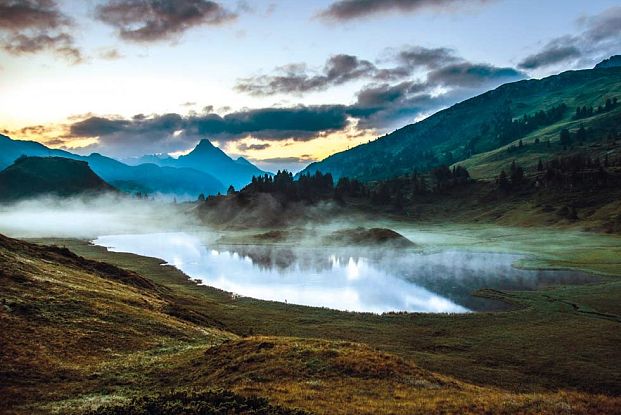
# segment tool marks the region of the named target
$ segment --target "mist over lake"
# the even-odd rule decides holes
[[[268,415],[621,414],[621,32],[620,0],[251,0],[0,0],[0,383],[0,415],[68,414],[73,415],[207,414]]]
[[[470,295],[475,291],[484,288],[530,290],[557,283],[589,282],[590,277],[576,272],[528,270],[516,268],[512,264],[522,256],[511,254],[449,250],[427,254],[413,251],[376,248],[357,249],[336,247],[294,247],[255,245],[205,245],[199,237],[182,232],[164,233],[113,235],[100,236],[92,242],[110,250],[160,258],[202,283],[242,296],[302,305],[325,307],[340,310],[378,313],[396,311],[444,313],[459,313],[500,308],[499,304]]]

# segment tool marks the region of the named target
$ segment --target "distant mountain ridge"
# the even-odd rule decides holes
[[[190,153],[180,156],[176,159],[172,157],[163,157],[156,155],[144,156],[137,160],[141,162],[146,161],[162,166],[181,168],[190,168],[216,177],[227,187],[232,184],[236,189],[242,188],[250,182],[252,177],[266,174],[266,172],[260,169],[245,159],[240,156],[236,161],[230,157],[220,149],[212,144],[209,140],[203,138]]]
[[[142,163],[138,165],[131,166],[106,156],[96,153],[86,156],[77,155],[67,151],[49,148],[38,142],[14,140],[7,136],[0,134],[0,170],[6,168],[21,156],[60,157],[87,162],[92,170],[107,182],[120,190],[128,192],[157,193],[178,197],[195,198],[201,193],[208,195],[226,191],[227,186],[207,172],[185,167],[161,166],[154,163]]]
[[[15,163],[0,172],[0,201],[10,201],[47,195],[65,196],[84,195],[95,195],[110,192],[117,192],[114,188],[103,180],[92,171],[86,162],[60,157],[22,157],[17,159]]]
[[[509,83],[440,111],[422,121],[408,125],[373,141],[330,156],[323,160],[309,165],[300,174],[312,174],[317,171],[332,173],[335,178],[345,176],[365,181],[380,180],[411,173],[416,170],[425,171],[442,164],[450,165],[470,158],[474,155],[488,152],[509,145],[518,139],[503,139],[501,130],[495,126],[500,118],[509,123],[526,115],[531,116],[540,111],[547,111],[563,104],[567,107],[557,124],[567,123],[573,119],[575,109],[579,106],[597,107],[604,104],[606,98],[621,97],[621,67],[617,65],[621,59],[616,56],[589,70],[570,71],[540,79],[532,79]],[[586,125],[591,120],[580,120]]]
[[[615,55],[597,64],[594,68],[595,69],[611,68],[616,67],[621,67],[621,55]]]

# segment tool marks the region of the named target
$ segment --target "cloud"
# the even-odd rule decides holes
[[[65,140],[58,138],[57,139],[53,139],[51,140],[45,141],[45,144],[49,146],[61,146],[65,144],[66,142]]]
[[[500,81],[505,82],[511,80],[515,80],[524,78],[525,74],[513,68],[505,67],[498,67],[487,64],[474,64],[466,62],[448,65],[431,71],[427,76],[427,84],[438,86],[465,87],[477,87],[495,81]]]
[[[83,59],[81,52],[75,45],[75,41],[70,31],[73,26],[72,20],[61,12],[56,2],[52,0],[0,0],[0,47],[10,54],[17,55],[31,54],[49,50],[73,63],[81,63]]]
[[[344,108],[337,108],[338,113],[343,111],[346,117],[356,119],[358,128],[381,130],[398,126],[398,123],[411,122],[422,114],[426,114],[504,83],[525,78],[525,73],[510,67],[498,67],[490,64],[471,62],[457,55],[454,50],[446,48],[428,48],[417,46],[410,46],[399,49],[387,49],[387,57],[381,61],[382,67],[355,56],[343,54],[333,56],[328,59],[320,74],[312,74],[304,64],[292,64],[279,68],[277,75],[247,78],[237,83],[237,90],[254,95],[271,95],[280,93],[298,95],[304,92],[314,91],[351,81],[365,80],[370,81],[358,92],[356,102]]]
[[[134,42],[150,42],[175,39],[193,27],[221,25],[236,18],[236,14],[226,9],[218,2],[205,0],[109,0],[97,6],[95,15],[97,19],[115,28],[120,38]]]
[[[275,140],[283,140],[290,139],[302,141],[310,139],[320,132],[328,132],[340,130],[348,125],[346,106],[338,105],[300,106],[285,108],[269,108],[253,109],[230,113],[223,116],[214,113],[189,117],[188,121],[190,129],[200,135],[208,135],[218,137],[219,140],[232,140],[251,136],[255,138]]]
[[[589,63],[593,63],[618,52],[621,41],[621,7],[612,7],[595,16],[585,17],[578,21],[583,30],[577,35],[567,35],[555,38],[548,42],[541,50],[526,57],[518,64],[519,69],[534,70],[563,64],[567,65],[572,63],[582,65]]]
[[[275,164],[299,163],[309,163],[317,160],[307,155],[302,156],[298,157],[293,156],[289,157],[276,157],[263,159],[259,160],[264,163]]]
[[[270,141],[308,141],[337,132],[373,130],[380,131],[396,127],[415,120],[423,114],[427,114],[505,82],[523,78],[525,74],[513,68],[494,66],[490,64],[470,62],[456,55],[452,50],[443,48],[430,49],[418,47],[408,47],[391,53],[392,67],[379,68],[370,62],[351,55],[339,54],[328,59],[320,74],[312,75],[307,73],[304,65],[289,65],[287,70],[296,75],[285,78],[276,77],[248,88],[258,94],[269,94],[277,92],[304,91],[359,79],[369,79],[369,83],[358,92],[355,102],[349,105],[326,105],[283,107],[272,107],[240,110],[221,115],[215,112],[213,106],[206,106],[201,114],[193,111],[186,115],[174,114],[136,115],[132,118],[104,117],[89,115],[73,121],[69,128],[69,138],[97,138],[98,142],[87,149],[122,155],[126,157],[148,153],[175,152],[189,150],[200,138],[208,138],[225,144],[235,142],[240,151],[268,149]],[[258,142],[242,142],[251,137]]]
[[[247,110],[230,113],[223,116],[214,113],[192,114],[185,116],[173,113],[147,116],[139,114],[129,119],[124,118],[91,116],[68,126],[68,138],[78,138],[97,137],[99,142],[82,151],[98,151],[128,157],[150,153],[182,151],[192,147],[200,138],[208,138],[223,142],[237,141],[249,137],[265,141],[278,141],[283,140],[306,141],[326,133],[343,130],[349,123],[347,107],[340,105],[326,105],[324,106],[301,106],[286,108],[264,108]],[[260,143],[255,149],[260,149]]]
[[[110,135],[121,131],[130,124],[130,120],[116,119],[109,119],[101,117],[90,117],[86,119],[75,123],[71,125],[70,130],[72,136],[85,137],[92,137]]]
[[[459,59],[447,59],[444,66],[433,64],[434,69],[427,72],[425,79],[408,80],[396,84],[384,83],[367,85],[357,93],[357,102],[349,108],[349,114],[358,119],[357,127],[363,129],[384,129],[395,126],[404,122],[412,121],[423,114],[428,114],[449,105],[477,94],[506,82],[523,79],[525,74],[515,69],[498,67],[488,64],[475,64]]]
[[[27,28],[54,29],[70,24],[69,18],[60,12],[56,3],[51,0],[4,0],[0,2],[0,27],[7,30],[18,31]]]
[[[109,48],[100,51],[99,56],[101,59],[108,60],[117,60],[122,58],[123,56],[117,49],[113,48]]]
[[[249,145],[244,143],[240,143],[237,147],[240,151],[244,151],[253,150],[258,151],[266,149],[272,146],[268,143],[256,144],[251,144]]]
[[[584,34],[588,41],[599,43],[618,40],[621,36],[621,32],[619,29],[621,26],[621,6],[612,7],[595,16],[583,18],[580,23],[586,26],[586,29],[583,34]],[[619,42],[614,42],[617,47],[619,46]]]
[[[254,96],[266,96],[280,93],[291,94],[299,94],[307,92],[324,90],[330,86],[340,85],[349,81],[371,76],[377,70],[371,62],[346,54],[339,54],[330,57],[325,64],[321,74],[315,75],[309,75],[305,64],[289,64],[276,69],[277,75],[263,75],[239,80],[235,87],[236,91],[247,93]]]
[[[562,41],[556,40],[551,42],[539,52],[538,52],[527,57],[519,63],[518,67],[526,70],[549,66],[570,60],[579,58],[582,54],[579,48],[573,45],[573,40],[571,40],[565,44]]]
[[[410,68],[421,68],[434,69],[461,60],[455,54],[454,50],[446,48],[426,48],[418,46],[412,46],[398,51],[397,57],[403,66]]]
[[[357,104],[362,107],[367,108],[382,107],[388,104],[396,103],[401,101],[408,95],[426,89],[426,85],[422,83],[410,82],[403,82],[395,85],[385,84],[368,86],[357,93]]]
[[[48,133],[53,130],[53,129],[48,126],[42,125],[36,125],[32,126],[28,126],[12,132],[10,133],[14,135],[16,134],[23,135],[44,135]]]
[[[324,90],[329,87],[364,79],[381,83],[408,80],[417,74],[427,73],[427,84],[455,86],[467,86],[480,85],[491,79],[516,79],[524,75],[513,68],[499,68],[486,64],[473,64],[456,55],[452,49],[442,48],[426,48],[418,46],[412,46],[397,50],[389,50],[389,62],[393,63],[392,67],[381,68],[367,60],[345,54],[334,55],[327,60],[320,74],[312,75],[305,64],[291,64],[276,68],[276,75],[264,75],[239,80],[235,88],[237,91],[247,93],[254,96],[266,96],[278,94],[287,94],[300,95],[307,92]]]
[[[375,129],[384,130],[395,127],[399,127],[408,122],[413,122],[416,116],[437,110],[450,103],[454,103],[457,95],[454,91],[446,94],[434,96],[425,90],[424,85],[407,82],[394,86],[388,85],[370,86],[360,91],[358,95],[358,101],[350,109],[350,113],[358,119],[357,129]]]
[[[415,13],[426,9],[436,11],[453,11],[458,8],[463,7],[470,6],[474,3],[485,3],[492,0],[389,0],[338,0],[333,3],[326,9],[319,13],[320,18],[331,21],[344,21],[356,19],[389,12],[402,12]]]
[[[377,81],[390,81],[408,78],[414,71],[437,68],[447,64],[462,60],[455,55],[453,50],[444,48],[428,48],[413,46],[396,51],[389,51],[391,55],[390,60],[397,64],[391,68],[379,68],[369,61],[347,54],[332,55],[327,61],[319,74],[311,74],[306,64],[289,64],[276,68],[274,75],[264,75],[242,79],[238,81],[235,87],[237,91],[256,96],[266,96],[278,94],[290,94],[299,95],[308,92],[325,90],[330,87],[361,79],[369,79]]]

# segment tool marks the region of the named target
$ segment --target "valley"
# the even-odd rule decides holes
[[[504,414],[609,414],[621,412],[621,212],[621,68],[614,57],[594,68],[508,83],[440,111],[386,135],[313,163],[296,174],[285,169],[268,173],[241,156],[230,156],[218,147],[224,142],[203,138],[185,152],[114,159],[98,153],[83,155],[0,134],[0,413],[118,415],[185,413],[266,415],[483,413]],[[129,120],[88,117],[72,129],[105,126],[101,136],[148,125],[145,115]],[[239,130],[242,120],[205,114],[199,128],[221,128],[232,119]],[[201,118],[194,112],[185,118],[163,115],[174,126]],[[185,131],[174,128],[171,136],[184,138]],[[271,122],[271,111],[256,111]]]
[[[352,313],[242,297],[196,283],[173,266],[162,266],[162,260],[107,250],[76,239],[40,239],[36,242],[63,246],[90,260],[103,261],[146,276],[155,283],[154,300],[170,303],[143,313],[165,312],[162,330],[151,324],[141,329],[139,315],[127,321],[133,332],[147,330],[139,342],[119,353],[104,342],[110,336],[76,320],[57,320],[73,330],[89,330],[80,337],[102,356],[95,361],[109,362],[97,369],[87,361],[76,360],[77,348],[49,349],[49,371],[45,378],[28,380],[29,389],[45,391],[53,378],[54,394],[45,394],[28,411],[78,412],[104,404],[120,405],[132,398],[170,389],[172,384],[177,391],[222,387],[245,396],[257,394],[268,398],[270,404],[322,413],[338,411],[333,405],[345,398],[361,412],[373,413],[377,404],[396,413],[425,413],[432,409],[463,412],[533,410],[555,414],[565,404],[577,413],[614,412],[618,406],[617,396],[620,372],[606,363],[620,359],[616,348],[619,319],[618,299],[619,237],[575,232],[568,233],[562,243],[549,243],[558,239],[555,232],[481,225],[403,225],[385,220],[377,224],[397,229],[417,244],[432,252],[450,249],[523,253],[529,256],[517,264],[521,267],[575,269],[596,274],[597,278],[588,284],[552,286],[533,291],[480,290],[476,295],[506,302],[512,306],[509,311],[459,314],[389,313],[384,314]],[[60,298],[42,309],[30,311],[43,322],[56,320],[64,307]],[[99,374],[87,382],[72,383],[94,369]],[[284,372],[281,361],[306,367]],[[166,327],[172,324],[190,325],[180,334]],[[13,310],[8,320],[31,317]],[[64,263],[63,251],[51,259]],[[212,378],[209,374],[212,366],[220,368]],[[322,396],[322,400],[308,400],[314,393]],[[36,251],[25,255],[37,262]],[[386,381],[382,373],[390,374],[394,381]],[[582,369],[575,372],[577,355]],[[68,373],[62,376],[57,372],[61,367]],[[13,302],[6,306],[19,311]],[[349,373],[345,379],[337,373]],[[506,406],[509,398],[515,406]],[[26,344],[34,340],[23,337]],[[596,334],[610,333],[604,338]]]

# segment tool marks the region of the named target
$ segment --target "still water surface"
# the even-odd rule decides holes
[[[449,250],[430,254],[389,249],[315,248],[298,248],[261,245],[205,246],[199,238],[185,233],[157,233],[151,234],[114,235],[101,236],[92,242],[110,250],[160,258],[202,283],[243,296],[304,305],[326,307],[341,310],[375,312],[399,311],[445,313],[459,313],[501,308],[499,303],[472,296],[472,292],[482,288],[530,290],[553,284],[580,283],[593,281],[588,275],[570,271],[517,269],[512,264],[522,256],[510,254]]]

